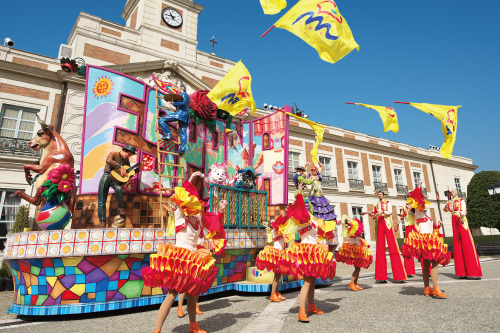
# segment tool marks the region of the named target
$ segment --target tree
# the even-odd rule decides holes
[[[27,205],[21,205],[19,208],[18,212],[16,215],[16,219],[13,228],[11,232],[14,233],[19,232],[23,232],[25,228],[29,228],[29,206]]]
[[[498,196],[491,196],[488,192],[488,186],[491,184],[496,184],[497,181],[500,182],[500,171],[483,171],[474,175],[467,187],[467,218],[471,228],[479,228],[481,227],[496,228],[500,231],[500,201]]]

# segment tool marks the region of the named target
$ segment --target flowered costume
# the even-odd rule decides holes
[[[344,242],[339,250],[335,255],[336,261],[346,263],[344,264],[353,265],[357,267],[368,268],[373,261],[373,257],[369,248],[370,246],[361,236],[364,230],[363,223],[357,219],[348,221],[349,226],[343,226],[343,237],[350,236],[349,242]]]
[[[296,201],[287,208],[285,219],[288,219],[287,224],[281,228],[285,230],[291,225],[297,228],[301,239],[301,243],[292,242],[287,249],[281,266],[284,274],[293,276],[298,279],[299,275],[309,277],[320,278],[323,280],[334,278],[336,271],[336,263],[334,259],[333,253],[329,252],[327,244],[318,244],[318,241],[328,240],[334,237],[335,223],[325,222],[311,218],[309,212],[306,208],[302,194],[298,193]]]
[[[259,270],[263,270],[266,269],[273,272],[278,274],[282,274],[282,266],[284,257],[285,247],[285,241],[283,233],[278,228],[285,223],[284,219],[281,215],[272,223],[272,227],[268,229],[268,241],[272,240],[274,246],[266,246],[258,255],[256,261],[256,265]]]
[[[417,225],[416,230],[411,232],[405,240],[404,244],[401,248],[403,257],[408,258],[427,259],[433,261],[435,261],[444,266],[450,262],[451,258],[451,254],[448,250],[448,246],[444,242],[444,236],[439,234],[439,228],[432,219],[423,213],[425,206],[431,204],[425,200],[420,187],[418,187],[410,193],[407,201],[415,210],[415,216]]]
[[[311,184],[311,188],[309,197],[310,207],[310,211],[313,216],[320,219],[327,221],[331,220],[335,220],[337,217],[332,206],[330,204],[328,199],[323,195],[321,185],[321,175],[318,174],[318,179],[314,180]]]
[[[145,285],[153,287],[167,287],[180,293],[186,292],[193,296],[205,293],[212,285],[219,269],[215,266],[215,259],[208,250],[197,248],[199,238],[214,239],[220,240],[218,245],[214,252],[221,253],[226,245],[225,234],[222,223],[224,214],[204,213],[200,216],[196,214],[202,209],[202,205],[198,199],[196,189],[191,183],[185,181],[182,187],[175,187],[175,194],[171,198],[178,206],[175,212],[175,225],[176,241],[175,245],[159,244],[158,253],[150,256],[150,267],[142,268],[142,273]],[[204,236],[203,228],[210,232]]]

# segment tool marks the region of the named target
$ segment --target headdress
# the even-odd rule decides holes
[[[181,187],[174,187],[175,194],[170,197],[171,200],[174,201],[183,212],[184,214],[189,215],[195,215],[201,211],[202,211],[202,205],[199,199],[198,193],[194,185],[188,181],[184,181]]]
[[[408,197],[406,201],[412,208],[416,209],[425,210],[426,205],[427,207],[431,203],[427,201],[421,190],[421,187],[417,187],[412,191],[408,193]]]

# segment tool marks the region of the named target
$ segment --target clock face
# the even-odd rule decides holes
[[[174,28],[178,28],[182,26],[183,21],[182,16],[177,10],[171,7],[166,7],[162,12],[162,18],[165,23],[170,27]]]

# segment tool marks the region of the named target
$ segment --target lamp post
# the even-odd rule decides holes
[[[488,187],[488,191],[489,195],[496,195],[497,199],[499,199],[500,201],[500,184],[498,180],[495,185],[491,184]]]

